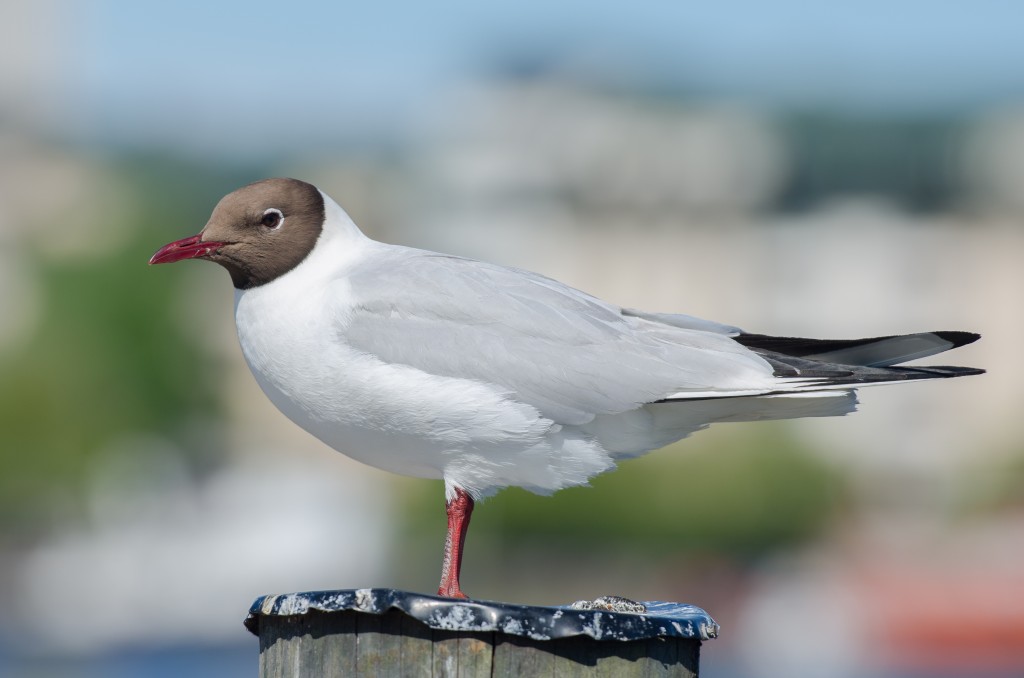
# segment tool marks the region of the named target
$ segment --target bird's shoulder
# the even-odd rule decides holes
[[[509,328],[531,333],[544,333],[544,328],[565,333],[570,327],[594,332],[625,331],[632,323],[632,319],[624,315],[621,308],[558,281],[533,272],[458,256],[389,245],[351,266],[342,282],[350,312],[357,314],[382,315],[398,319],[416,318],[478,326],[499,323]]]

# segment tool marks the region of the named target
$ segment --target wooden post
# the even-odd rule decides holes
[[[263,596],[254,602],[245,624],[260,640],[259,678],[340,678],[352,676],[481,677],[556,676],[697,677],[700,643],[718,635],[718,624],[700,608],[672,603],[646,603],[646,613],[632,613],[518,605],[471,600],[456,600],[386,589],[363,589]]]

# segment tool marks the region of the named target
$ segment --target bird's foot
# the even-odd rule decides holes
[[[461,591],[460,587],[439,587],[437,595],[443,597],[459,599],[468,599],[469,597]]]
[[[570,609],[579,610],[599,610],[615,612],[641,614],[647,611],[646,606],[642,603],[619,596],[611,595],[607,595],[596,598],[592,601],[584,600],[577,601],[569,605]]]
[[[448,520],[448,528],[444,551],[441,580],[437,595],[450,598],[463,599],[469,598],[461,590],[459,579],[465,538],[474,506],[474,500],[466,491],[458,487],[454,487],[452,500],[446,502],[446,509]]]

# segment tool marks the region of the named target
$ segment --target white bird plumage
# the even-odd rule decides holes
[[[822,394],[822,402],[785,402],[782,398],[728,399],[687,404],[656,404],[659,400],[692,392],[697,396],[769,393],[783,387],[766,360],[729,338],[737,329],[689,317],[629,312],[553,280],[528,272],[374,241],[364,236],[336,203],[324,195],[328,218],[315,248],[299,266],[268,284],[236,292],[236,323],[243,354],[264,392],[289,418],[337,450],[375,467],[406,475],[442,479],[480,498],[513,484],[544,494],[579,483],[613,467],[616,458],[641,454],[674,441],[716,420],[842,413],[853,408],[849,390]]]
[[[330,446],[369,465],[400,474],[445,480],[449,524],[439,594],[464,598],[458,579],[464,542],[474,501],[510,485],[545,494],[584,482],[623,459],[657,449],[716,422],[842,415],[856,408],[855,388],[868,385],[981,373],[972,368],[891,366],[973,342],[978,336],[968,332],[934,332],[866,339],[828,341],[749,334],[735,327],[688,316],[623,309],[538,274],[462,258],[376,242],[364,236],[335,202],[310,184],[292,179],[270,179],[244,187],[222,199],[202,233],[163,246],[149,262],[168,263],[189,258],[209,259],[227,268],[236,289],[235,318],[242,353],[263,391],[286,416]]]

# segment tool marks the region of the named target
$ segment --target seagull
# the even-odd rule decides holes
[[[620,307],[538,274],[460,257],[378,242],[366,237],[337,203],[313,185],[296,179],[272,178],[247,185],[223,197],[199,234],[164,245],[150,258],[150,265],[205,258],[227,269],[235,289],[235,321],[242,354],[263,392],[285,416],[335,450],[376,468],[402,475],[444,480],[448,524],[438,595],[466,599],[459,582],[465,539],[475,503],[510,485],[547,495],[613,469],[617,462],[655,450],[717,422],[843,415],[855,410],[857,387],[979,374],[984,370],[962,367],[907,367],[900,364],[971,343],[980,335],[957,330],[849,340],[826,340],[769,336],[683,314],[655,313]]]

